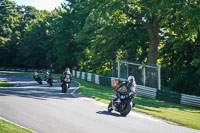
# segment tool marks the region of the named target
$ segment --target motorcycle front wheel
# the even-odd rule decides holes
[[[43,84],[42,81],[41,77],[39,80],[39,84]]]
[[[51,87],[53,86],[53,82],[52,79],[49,83]]]
[[[61,85],[62,89],[62,93],[66,93],[67,91],[67,87],[66,83],[63,82]]]
[[[112,105],[112,100],[108,106],[108,112],[111,112],[113,110]]]
[[[120,112],[121,116],[125,116],[128,115],[132,108],[132,100],[131,102],[127,102],[126,105],[125,109],[124,110]]]

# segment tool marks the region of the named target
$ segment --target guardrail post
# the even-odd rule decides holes
[[[158,71],[158,90],[161,90],[161,69],[159,68],[161,68],[157,63]]]
[[[142,61],[143,67],[143,84],[145,87],[146,81],[146,68],[144,63]]]
[[[127,64],[127,79],[129,75],[128,63]]]
[[[120,79],[120,60],[118,58],[118,79]]]

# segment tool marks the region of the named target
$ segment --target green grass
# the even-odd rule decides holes
[[[133,101],[136,103],[136,108],[135,106],[134,110],[155,116],[163,119],[166,120],[177,123],[184,126],[196,129],[200,129],[200,109],[195,107],[187,106],[182,105],[163,101],[150,99],[144,97],[136,96]],[[72,78],[81,84],[81,86],[76,92],[95,99],[96,100],[108,104],[112,98],[113,94],[113,90],[110,88],[104,86],[98,85],[85,81],[76,78]]]
[[[28,130],[23,128],[11,123],[4,120],[0,119],[0,133],[32,133],[32,132]]]
[[[30,73],[28,72],[22,72],[10,71],[0,71],[0,73]]]
[[[5,87],[14,87],[16,84],[9,83],[5,81],[1,81],[0,79],[0,88]]]

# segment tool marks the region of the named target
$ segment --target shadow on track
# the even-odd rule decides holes
[[[95,113],[99,114],[108,115],[109,115],[117,117],[125,117],[120,115],[120,114],[108,112],[109,111],[99,111]]]
[[[33,98],[42,100],[53,99],[62,99],[71,98],[75,98],[71,93],[78,87],[77,84],[73,83],[67,93],[61,93],[61,87],[57,86],[49,87],[47,84],[39,85],[35,83],[36,84],[30,84],[27,86],[23,84],[23,86],[16,87],[4,88],[0,88],[0,96],[6,96],[11,95],[16,96],[29,98]]]
[[[23,97],[29,98],[33,98],[43,100],[50,98],[57,99],[70,98],[74,98],[74,96],[70,94],[67,94],[61,93],[61,90],[55,89],[43,88],[45,89],[41,88],[0,88],[0,96],[4,96],[11,95]]]

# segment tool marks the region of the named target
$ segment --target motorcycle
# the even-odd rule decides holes
[[[62,93],[66,93],[69,87],[70,81],[71,83],[70,75],[66,75],[63,77],[61,77],[61,81]]]
[[[128,115],[131,110],[135,105],[136,104],[132,103],[133,98],[135,97],[135,93],[128,92],[126,88],[125,87],[123,88],[122,86],[122,89],[117,90],[114,95],[112,101],[109,103],[108,108],[108,112],[112,112],[110,111],[114,110],[120,113],[122,115],[120,116],[124,116]],[[120,99],[120,101],[119,103],[116,99],[116,95],[115,94],[118,93],[121,95],[124,95],[125,97],[124,99]]]
[[[42,78],[40,77],[38,73],[37,73],[33,75],[34,80],[38,82],[40,84],[44,84],[42,82]]]
[[[47,75],[45,77],[46,82],[51,86],[53,86],[53,78],[48,72]]]

